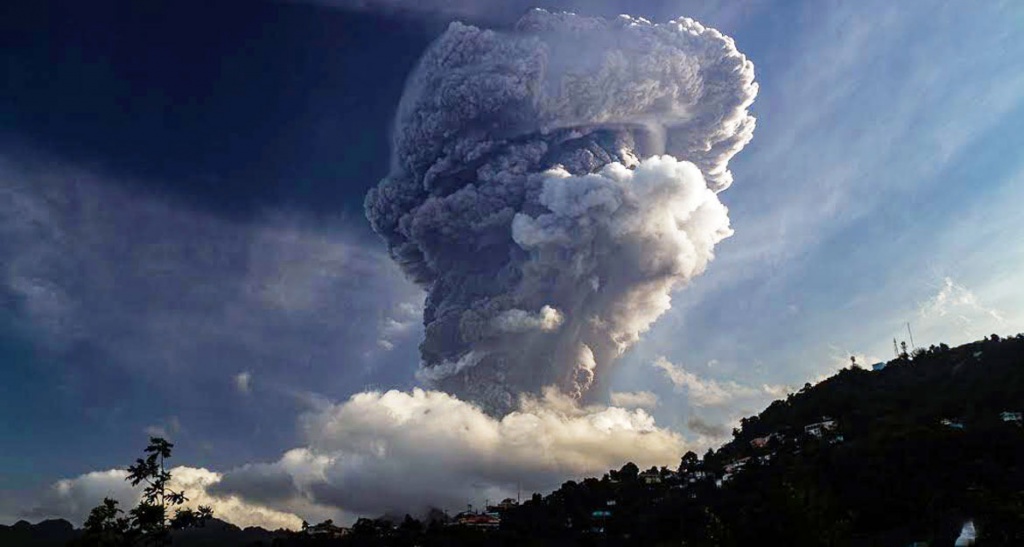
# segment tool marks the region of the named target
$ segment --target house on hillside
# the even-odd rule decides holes
[[[752,439],[750,442],[751,447],[757,449],[764,448],[777,436],[774,433],[769,435]]]
[[[966,428],[965,427],[961,419],[943,419],[940,421],[941,425],[942,425],[952,429],[962,430]]]
[[[347,528],[339,527],[334,525],[332,520],[330,519],[318,524],[308,526],[305,530],[306,534],[312,537],[323,538],[340,538],[345,536],[351,531]]]
[[[1024,421],[1024,415],[1022,415],[1022,412],[1015,412],[1005,411],[1000,413],[1000,417],[1003,422],[1014,423],[1021,426]]]
[[[692,472],[688,474],[686,478],[688,483],[694,483],[712,478],[712,474],[710,472],[701,470],[697,470]]]
[[[639,474],[639,480],[643,483],[649,485],[659,484],[662,482],[662,478],[660,472],[653,470],[649,470],[643,472]]]
[[[826,432],[834,431],[838,428],[838,423],[830,418],[823,416],[822,421],[806,425],[804,429],[805,434],[818,438],[823,438]]]
[[[977,532],[972,520],[968,520],[963,526],[959,535],[955,541],[954,545],[957,547],[965,547],[975,545],[977,538]]]
[[[872,365],[871,366],[871,370],[876,372],[884,370],[887,366],[887,362],[879,362]]]
[[[612,511],[608,509],[596,509],[591,512],[591,518],[595,521],[590,531],[597,534],[603,534],[605,531],[607,521],[612,517]]]
[[[478,513],[470,511],[468,511],[457,514],[452,524],[478,528],[492,529],[500,527],[500,517],[495,514],[485,513]]]
[[[747,457],[731,461],[724,466],[724,470],[726,474],[733,474],[743,469],[751,458]]]

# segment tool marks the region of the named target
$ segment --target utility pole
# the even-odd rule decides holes
[[[911,349],[916,349],[916,346],[914,342],[910,324],[908,321],[906,324],[911,344]]]

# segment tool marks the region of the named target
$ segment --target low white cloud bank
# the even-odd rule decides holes
[[[442,392],[417,390],[361,393],[340,404],[331,405],[302,419],[307,445],[287,452],[275,463],[247,465],[227,473],[213,491],[276,507],[303,505],[336,508],[340,513],[378,515],[387,512],[418,512],[433,507],[458,509],[468,502],[514,494],[519,487],[526,492],[550,490],[568,478],[596,475],[632,460],[640,466],[675,465],[686,447],[679,434],[657,427],[652,417],[643,410],[614,407],[579,407],[567,397],[549,389],[541,399],[523,398],[518,410],[499,419],[485,414],[480,408]]]
[[[35,518],[65,518],[80,526],[93,508],[106,497],[118,500],[122,509],[127,511],[141,500],[141,487],[133,488],[125,479],[127,471],[118,469],[86,473],[76,478],[59,480],[44,494],[37,506],[30,511],[28,516]],[[276,510],[246,501],[237,496],[226,494],[211,494],[207,489],[221,479],[222,475],[202,468],[180,466],[169,469],[172,474],[171,490],[183,490],[189,499],[183,507],[195,508],[200,505],[208,505],[212,507],[217,518],[244,528],[250,526],[261,526],[268,529],[286,528],[299,530],[302,519],[291,513]]]

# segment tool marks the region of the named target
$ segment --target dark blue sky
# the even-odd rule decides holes
[[[438,28],[412,21],[301,5],[254,2],[115,2],[40,1],[9,4],[0,23],[3,45],[0,57],[7,81],[0,92],[0,114],[5,142],[103,170],[107,175],[159,185],[160,189],[221,214],[249,214],[255,209],[285,205],[320,213],[359,212],[363,194],[387,169],[388,122],[397,102],[405,76]]]
[[[7,4],[0,19],[0,61],[7,80],[0,90],[0,136],[5,156],[41,166],[55,161],[102,174],[106,184],[127,186],[130,192],[163,198],[223,219],[244,221],[278,208],[304,215],[350,218],[345,227],[361,238],[370,233],[362,216],[362,196],[387,170],[389,124],[406,76],[426,44],[440,30],[437,24],[294,4],[251,2],[117,2],[40,1]],[[27,338],[17,316],[5,313],[1,335],[4,381],[0,383],[3,419],[0,432],[3,445],[20,449],[0,451],[0,488],[36,486],[57,476],[106,465],[111,453],[129,455],[138,446],[144,425],[180,415],[196,438],[227,430],[229,434],[218,436],[215,460],[236,463],[253,455],[274,456],[282,439],[291,439],[295,408],[290,401],[271,401],[257,410],[222,401],[222,387],[195,393],[204,378],[202,371],[191,371],[188,378],[133,375],[114,365],[103,340],[77,339],[67,346]],[[205,451],[194,441],[181,449],[184,456]],[[323,379],[312,374],[306,386],[323,385]]]

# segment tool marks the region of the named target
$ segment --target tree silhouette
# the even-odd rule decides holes
[[[171,540],[169,530],[198,527],[213,516],[212,508],[200,505],[196,510],[181,507],[187,500],[184,491],[175,491],[169,487],[172,475],[166,468],[166,460],[171,457],[173,444],[160,437],[151,437],[143,458],[138,458],[134,464],[128,467],[126,480],[134,487],[145,483],[140,503],[125,517],[116,500],[105,498],[102,504],[93,509],[84,526],[83,544],[91,546],[169,545]],[[167,518],[171,509],[175,509],[173,517]]]
[[[682,456],[679,468],[679,473],[686,473],[694,471],[700,466],[700,459],[698,455],[692,451],[688,451]]]
[[[124,512],[118,508],[118,501],[110,498],[104,498],[103,502],[98,506],[92,509],[89,516],[85,522],[82,544],[88,546],[107,546],[114,547],[131,545],[133,541],[130,519],[123,516]]]

